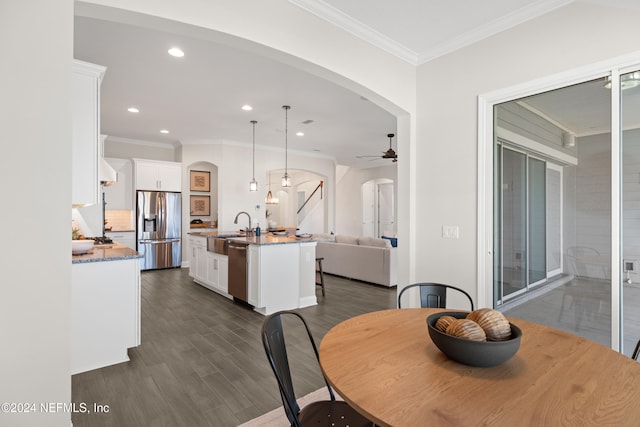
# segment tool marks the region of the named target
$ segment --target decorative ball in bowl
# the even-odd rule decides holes
[[[490,309],[480,309],[472,312],[440,312],[428,316],[426,320],[429,334],[433,342],[443,353],[456,362],[475,367],[490,367],[500,365],[512,357],[518,351],[522,335],[522,331],[515,325],[507,321],[501,313]]]

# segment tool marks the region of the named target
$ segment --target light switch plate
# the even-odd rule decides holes
[[[443,238],[452,239],[459,239],[459,226],[443,225],[442,230],[442,236]]]

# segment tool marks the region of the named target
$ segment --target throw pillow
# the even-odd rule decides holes
[[[387,239],[391,242],[391,246],[393,247],[397,247],[397,239],[396,237],[392,237],[382,236],[383,239]]]

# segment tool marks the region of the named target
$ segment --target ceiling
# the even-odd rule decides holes
[[[283,149],[285,121],[283,105],[290,105],[287,137],[289,149],[337,159],[338,164],[356,167],[371,167],[392,164],[390,159],[358,158],[362,155],[381,155],[389,146],[388,133],[396,133],[396,118],[359,94],[301,70],[266,57],[207,40],[83,16],[75,16],[74,58],[106,66],[107,70],[101,88],[101,129],[104,134],[122,139],[178,145],[205,141],[250,144],[252,136],[251,120],[256,120],[256,145]],[[392,2],[380,0],[288,0],[294,4],[412,63],[419,64],[567,4],[571,0],[494,0],[490,2],[463,0],[454,2],[402,0]],[[555,100],[539,100],[537,108],[555,108],[551,113],[561,121],[566,119]],[[590,1],[615,6],[640,8],[636,0]],[[172,58],[166,51],[177,45],[186,53],[183,58]],[[583,102],[573,102],[572,120],[580,120]],[[245,103],[254,106],[250,113],[240,109]],[[127,107],[136,106],[140,113],[128,113]],[[585,127],[584,123],[572,123],[577,128]],[[402,163],[402,153],[398,152],[398,164]],[[160,134],[161,129],[169,129],[169,134]],[[398,151],[395,138],[392,147]]]

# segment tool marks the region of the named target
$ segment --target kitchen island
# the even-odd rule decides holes
[[[233,297],[251,305],[256,312],[267,315],[280,310],[300,308],[317,304],[315,278],[315,253],[316,241],[310,238],[299,238],[292,234],[277,236],[268,233],[261,236],[242,237],[232,232],[191,232],[189,238],[192,249],[190,265],[190,273],[196,282],[229,298]],[[246,246],[246,273],[239,272],[245,279],[246,293],[235,294],[233,287],[234,274],[237,279],[237,264],[231,255],[206,250],[208,239],[222,239],[226,240],[231,246]],[[232,278],[231,287],[228,278]]]
[[[116,244],[111,247],[94,247],[88,254],[72,255],[71,369],[72,375],[129,360],[127,349],[140,345],[140,320],[141,316],[140,271],[139,260],[141,256],[138,252],[122,245]]]

